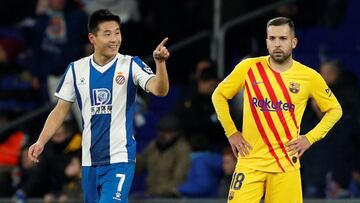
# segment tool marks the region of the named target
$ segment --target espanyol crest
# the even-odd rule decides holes
[[[116,77],[115,80],[116,83],[120,85],[124,84],[126,80],[125,76],[121,73],[123,72],[119,72]]]

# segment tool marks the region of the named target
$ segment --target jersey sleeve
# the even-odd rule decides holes
[[[248,60],[245,60],[236,65],[236,66],[232,72],[219,84],[217,88],[226,98],[227,99],[231,99],[244,87],[246,76],[246,74],[249,69],[250,64],[249,64]]]
[[[75,102],[76,97],[75,92],[73,71],[74,67],[74,65],[72,62],[68,67],[61,79],[59,83],[55,93],[54,94],[57,98],[70,102]]]
[[[247,60],[239,63],[234,69],[218,86],[215,90],[212,96],[212,101],[217,114],[217,116],[225,131],[226,136],[228,137],[237,132],[237,129],[234,122],[231,117],[229,107],[228,100],[232,99],[244,86],[246,77],[246,74],[249,69],[249,65]]]
[[[333,108],[340,105],[337,100],[335,96],[327,85],[323,78],[322,77],[319,73],[315,72],[312,76],[312,77],[310,81],[311,93],[310,91],[311,96],[316,102],[321,111],[321,112],[325,112],[332,108]]]
[[[146,89],[146,85],[150,78],[154,77],[155,75],[149,66],[145,63],[138,57],[136,56],[137,57],[133,57],[132,66],[132,72],[135,85],[140,85],[143,90],[147,91]]]
[[[342,110],[340,105],[335,96],[331,91],[320,74],[316,72],[311,79],[311,96],[316,102],[321,111],[326,113],[321,120],[311,131],[306,134],[306,136],[310,143],[312,144],[320,140],[325,137],[330,130],[341,117],[342,115]]]

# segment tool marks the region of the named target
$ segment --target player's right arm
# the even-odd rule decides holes
[[[57,104],[51,112],[46,120],[46,121],[38,139],[33,145],[31,145],[28,151],[28,155],[30,159],[31,160],[35,162],[39,162],[38,158],[39,156],[42,152],[46,143],[51,139],[57,129],[58,129],[65,119],[71,107],[72,103],[61,99],[59,99]]]
[[[42,131],[36,143],[31,146],[28,151],[28,156],[32,161],[36,162],[40,161],[37,159],[42,152],[46,143],[48,142],[63,122],[70,109],[72,104],[75,100],[74,78],[73,74],[74,70],[74,63],[70,63],[61,80],[55,92],[55,96],[59,98],[57,104],[51,112],[48,117],[45,123]]]
[[[238,131],[232,118],[231,118],[228,101],[232,99],[244,86],[247,72],[250,66],[247,59],[238,64],[235,68],[218,86],[215,90],[212,96],[212,101],[219,120],[223,127],[227,136],[232,149],[235,156],[238,156],[239,152],[241,156],[245,156],[250,152],[247,150],[251,150],[251,147],[243,137],[241,132]]]

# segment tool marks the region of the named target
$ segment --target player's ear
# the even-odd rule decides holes
[[[295,36],[292,40],[292,47],[293,49],[296,48],[298,41],[298,40]]]
[[[95,43],[95,35],[93,33],[89,33],[88,36],[90,43],[93,44]]]

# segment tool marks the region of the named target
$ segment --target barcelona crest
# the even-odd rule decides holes
[[[299,92],[300,90],[300,84],[295,82],[290,82],[290,84],[289,88],[290,92],[294,93],[295,94]]]

